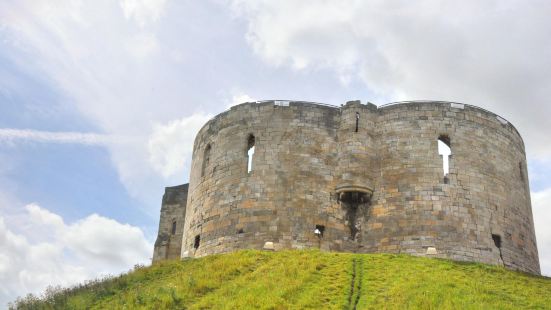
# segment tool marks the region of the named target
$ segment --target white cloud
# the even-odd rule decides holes
[[[240,93],[242,94],[234,95],[232,98],[231,103],[229,106],[229,107],[243,103],[248,102],[254,102],[257,100],[253,98],[246,94]]]
[[[233,90],[232,93],[231,98],[227,98],[229,99],[225,101],[226,106],[225,107],[226,111],[227,110],[236,105],[247,102],[255,102],[258,100],[254,98],[245,93],[238,91]]]
[[[160,49],[159,43],[157,39],[154,34],[148,33],[141,33],[133,36],[130,40],[126,42],[126,49],[129,54],[134,56],[138,60],[144,60],[150,57],[154,56],[154,54],[159,53]]]
[[[55,143],[69,143],[89,145],[106,145],[114,143],[119,143],[130,140],[117,137],[106,135],[91,133],[67,132],[54,132],[23,129],[0,128],[0,143],[7,143],[12,144],[18,142],[32,142]]]
[[[0,304],[5,304],[18,296],[30,293],[40,293],[49,285],[58,285],[67,286],[103,275],[117,273],[128,270],[135,264],[148,264],[152,253],[152,245],[146,241],[142,232],[139,228],[94,214],[71,224],[65,224],[61,217],[35,204],[30,204],[25,207],[28,217],[29,224],[25,230],[18,226],[19,233],[14,232],[14,227],[10,227],[11,219],[9,215],[0,216],[0,284]],[[37,231],[44,235],[39,241],[35,237]]]
[[[20,71],[43,80],[67,99],[60,102],[75,109],[103,134],[77,133],[60,133],[4,130],[0,135],[0,141],[34,141],[99,145],[107,147],[120,179],[130,195],[147,205],[155,206],[155,210],[143,210],[151,214],[157,214],[157,195],[163,184],[181,184],[187,180],[185,163],[176,164],[177,157],[192,150],[193,137],[182,139],[172,132],[170,141],[164,144],[158,124],[167,124],[174,119],[186,119],[194,126],[198,126],[192,119],[193,115],[203,115],[200,105],[195,109],[181,103],[186,100],[195,100],[189,89],[190,64],[186,52],[189,45],[181,31],[172,27],[163,27],[163,18],[167,1],[142,0],[74,2],[70,1],[53,2],[42,0],[32,1],[0,2],[0,37],[5,45],[4,56]],[[151,143],[163,148],[164,155],[156,150],[149,152]],[[191,129],[180,126],[182,136],[188,136]],[[177,20],[187,18],[180,14]]]
[[[447,2],[427,0],[403,2],[342,0],[316,1],[300,1],[236,0],[231,2],[235,13],[248,22],[247,40],[256,54],[269,64],[290,67],[300,70],[332,69],[348,84],[352,78],[362,81],[374,93],[387,100],[437,99],[464,102],[487,108],[508,118],[523,134],[530,154],[542,158],[551,156],[551,135],[546,134],[551,107],[546,101],[551,95],[551,57],[551,37],[548,32],[551,27],[551,21],[548,17],[551,7],[551,2],[501,1],[480,2],[476,1]]]
[[[30,242],[50,242],[58,238],[62,237],[65,231],[65,224],[62,217],[47,210],[42,208],[34,202],[25,206],[25,209],[22,214],[19,214],[19,217],[23,216],[23,226],[32,227],[32,232],[26,231],[26,237]],[[21,230],[25,232],[25,229]]]
[[[199,114],[172,121],[164,125],[160,124],[156,124],[150,137],[148,142],[149,160],[156,171],[168,178],[182,172],[186,166],[190,166],[193,142],[198,131],[212,116],[208,115]]]
[[[127,267],[137,263],[145,263],[152,254],[152,245],[145,240],[143,232],[139,228],[126,224],[122,224],[114,220],[103,217],[96,214],[93,214],[88,217],[66,227],[65,235],[63,240],[64,244],[76,254],[82,260],[97,266],[104,266],[106,273],[115,266],[123,267]]]
[[[124,14],[127,19],[134,19],[142,28],[148,23],[157,21],[160,17],[163,10],[165,6],[166,0],[122,0],[120,3],[123,10]]]
[[[551,187],[545,190],[531,193],[533,210],[534,222],[539,253],[542,273],[547,276],[551,276],[551,227],[549,224],[551,217]]]

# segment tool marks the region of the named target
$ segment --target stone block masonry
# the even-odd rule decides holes
[[[181,255],[195,257],[247,248],[261,249],[270,241],[275,250],[293,248],[317,248],[330,251],[406,253],[496,264],[536,274],[540,272],[535,238],[523,140],[514,127],[504,119],[486,110],[470,105],[436,101],[403,102],[379,106],[352,101],[340,107],[297,101],[265,101],[240,104],[218,115],[205,124],[197,135],[194,146],[184,227],[181,233]],[[448,158],[449,172],[444,175],[443,156],[438,150],[439,140],[452,150]],[[161,226],[166,234],[166,220],[163,216],[173,217],[168,210],[161,213]]]

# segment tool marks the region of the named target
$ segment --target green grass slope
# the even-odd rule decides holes
[[[306,309],[418,309],[551,309],[551,279],[514,272],[498,267],[472,263],[462,263],[446,260],[415,257],[404,255],[329,253],[312,250],[272,252],[246,250],[233,253],[179,261],[167,261],[144,268],[139,268],[127,274],[114,278],[49,294],[41,299],[27,298],[11,306],[22,309]]]

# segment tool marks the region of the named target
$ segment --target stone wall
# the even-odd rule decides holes
[[[377,128],[379,133],[380,178],[373,197],[372,215],[366,232],[370,237],[365,239],[366,251],[389,252],[397,251],[423,255],[428,247],[435,247],[441,257],[503,265],[539,274],[539,264],[526,174],[519,169],[519,164],[525,172],[526,165],[523,141],[512,125],[494,114],[475,107],[445,103],[412,103],[381,107]],[[438,154],[437,138],[442,135],[449,137],[452,154],[450,160],[450,172],[445,183],[442,172],[442,158]],[[501,239],[501,250],[491,236]]]
[[[273,242],[275,249],[314,247],[335,251],[407,253],[497,264],[534,273],[540,273],[531,209],[523,140],[512,125],[495,114],[473,106],[443,102],[410,102],[377,107],[371,104],[362,105],[357,101],[338,107],[302,102],[265,101],[238,105],[210,120],[198,133],[194,146],[182,249],[182,256],[200,256],[246,248],[262,248],[265,242]],[[437,141],[440,136],[447,137],[452,151],[449,174],[444,177]],[[254,152],[251,172],[247,172],[247,151],[250,137],[254,136]],[[322,229],[323,235],[313,234],[316,227]]]
[[[175,259],[180,258],[183,231],[184,227],[184,220],[186,212],[186,207],[188,191],[188,184],[185,184],[177,186],[165,188],[165,192],[163,196],[158,234],[154,247],[153,262],[166,259]]]

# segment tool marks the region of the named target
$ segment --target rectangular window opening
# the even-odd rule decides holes
[[[503,255],[501,247],[502,245],[501,236],[496,234],[493,234],[491,235],[495,245],[499,251],[499,255],[502,263],[503,263]]]
[[[174,235],[175,235],[176,231],[177,223],[175,220],[172,222],[171,234]]]
[[[450,138],[446,135],[441,135],[438,139],[438,154],[442,156],[443,162],[443,166],[444,184],[448,184],[449,180],[448,176],[449,172],[449,159],[451,155],[451,143]]]
[[[496,247],[499,249],[501,249],[501,236],[496,234],[492,234],[492,238]]]
[[[314,233],[319,237],[323,237],[325,229],[325,226],[323,225],[315,225],[315,228]]]
[[[252,161],[255,150],[255,148],[254,146],[250,148],[247,153],[248,155],[247,171],[249,174],[252,170]]]
[[[253,158],[255,150],[255,138],[252,134],[250,135],[249,136],[247,142],[247,173],[251,173],[251,172],[253,168],[252,163],[253,165]]]
[[[200,244],[200,235],[196,235],[194,241],[194,249],[198,250],[197,249],[199,248]]]

